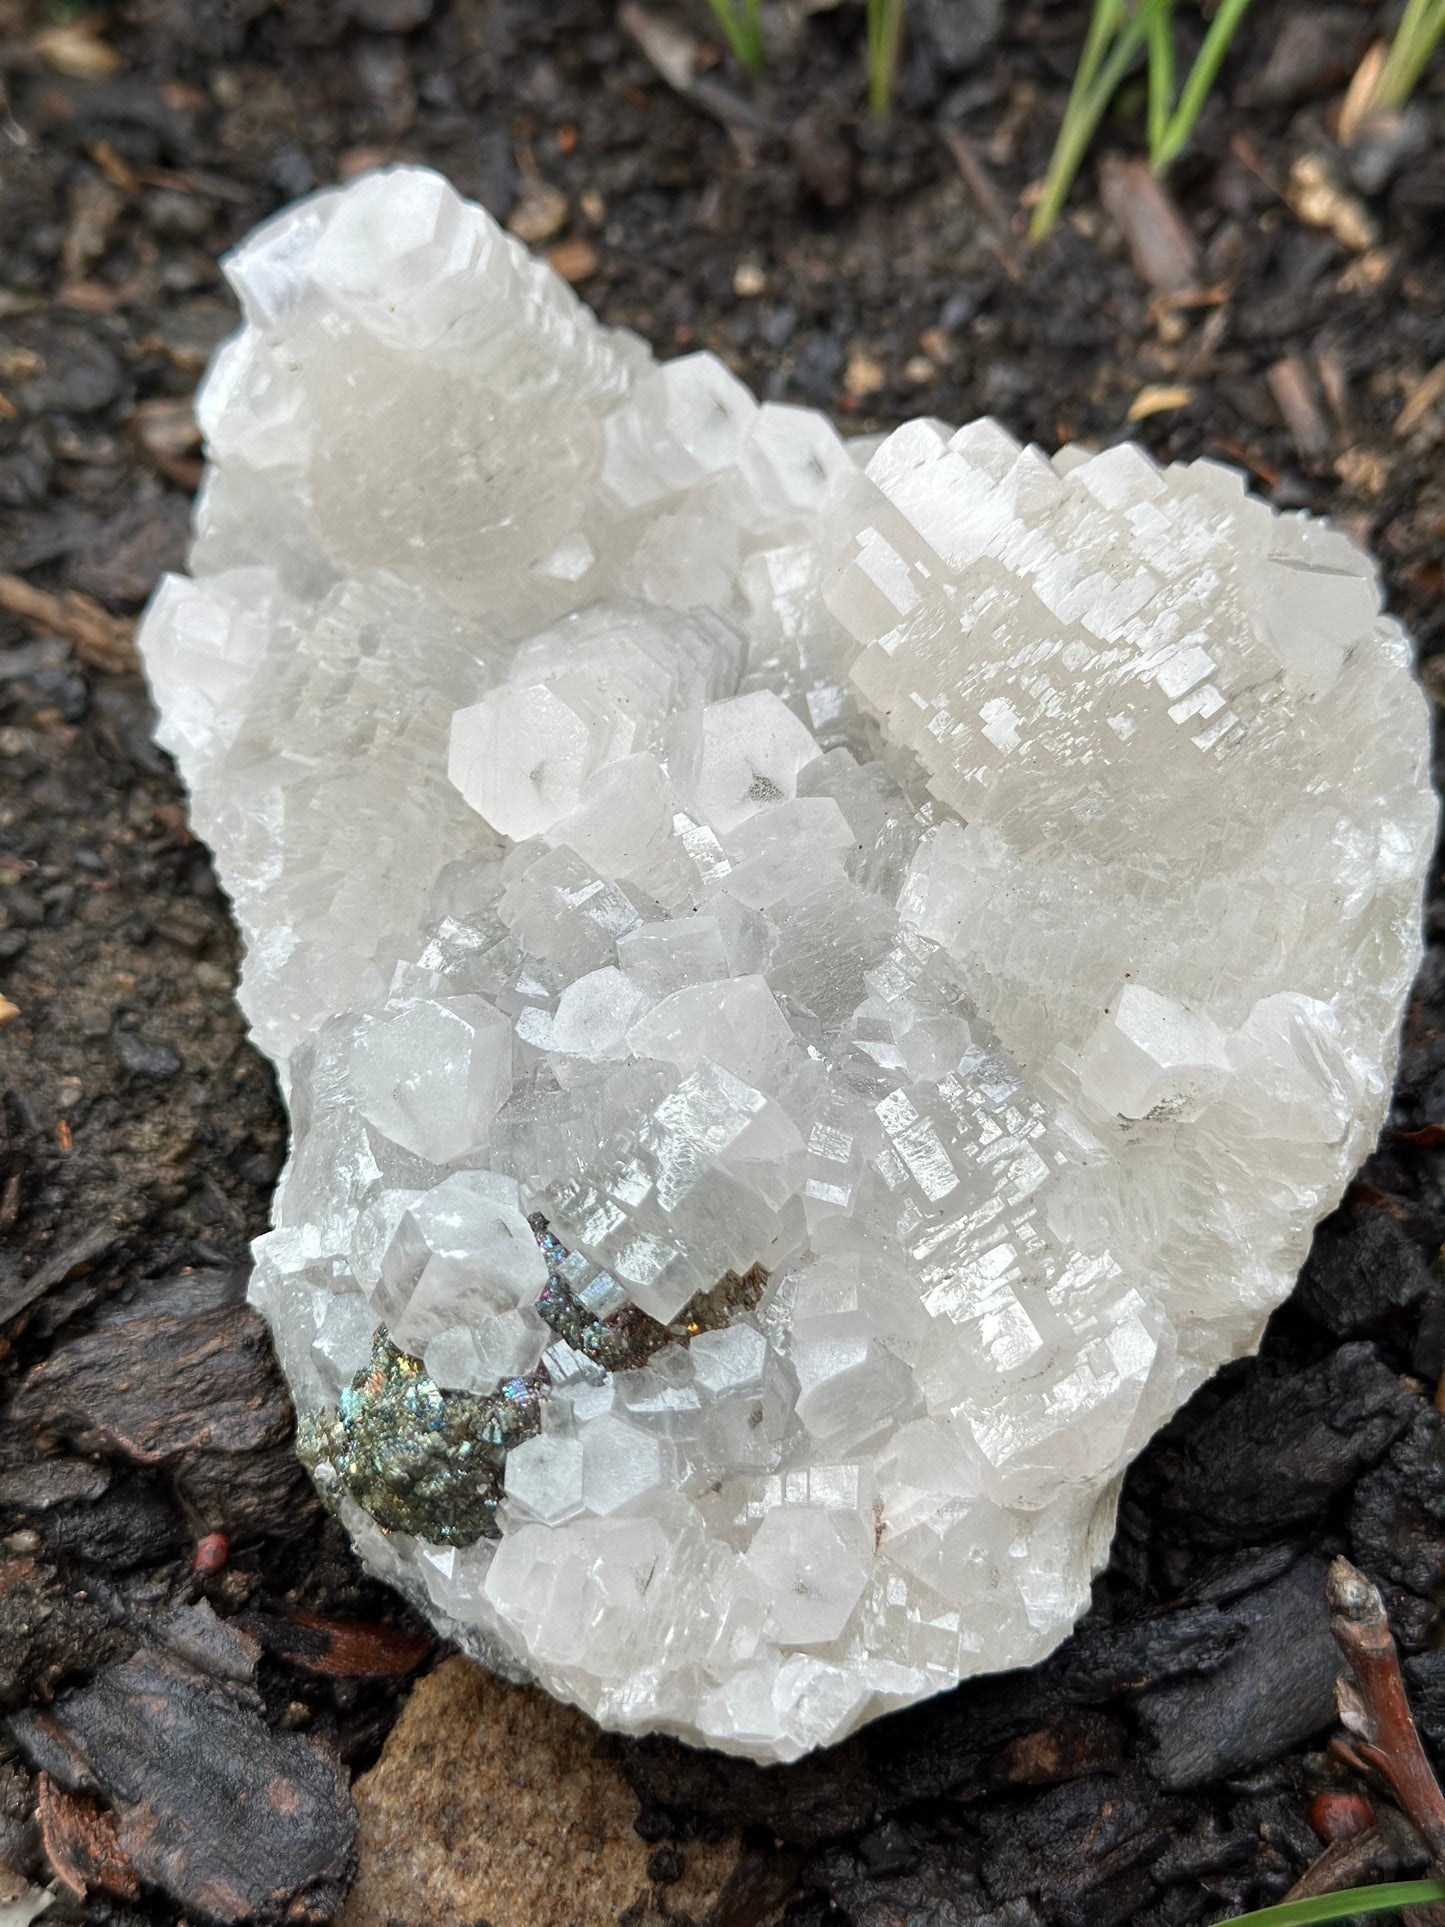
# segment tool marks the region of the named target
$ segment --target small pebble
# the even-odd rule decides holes
[[[857,399],[865,398],[881,391],[886,386],[887,374],[885,366],[857,343],[850,348],[843,378],[843,387],[846,394]]]
[[[1325,1845],[1332,1845],[1352,1839],[1369,1830],[1374,1824],[1375,1817],[1371,1801],[1363,1794],[1343,1789],[1331,1789],[1319,1793],[1310,1801],[1306,1815],[1309,1825]]]
[[[569,205],[565,195],[545,182],[534,180],[528,184],[517,201],[507,222],[508,229],[518,238],[530,246],[550,239],[560,232],[568,219]]]
[[[192,1571],[198,1574],[209,1575],[219,1573],[226,1565],[229,1554],[229,1541],[225,1534],[214,1532],[202,1536],[196,1543]]]
[[[133,1075],[162,1079],[176,1075],[182,1068],[181,1058],[168,1045],[149,1041],[135,1033],[119,1032],[116,1037],[116,1052],[122,1068]]]
[[[40,1534],[33,1529],[25,1528],[16,1531],[6,1536],[4,1543],[5,1549],[13,1554],[22,1555],[33,1554],[40,1549],[42,1542]]]
[[[589,278],[598,268],[598,257],[595,249],[585,239],[577,238],[560,243],[549,251],[547,259],[554,270],[571,284]]]

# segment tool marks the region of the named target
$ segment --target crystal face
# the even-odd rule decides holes
[[[242,1003],[289,1096],[294,1144],[253,1280],[296,1395],[303,1453],[368,1559],[489,1665],[539,1681],[610,1725],[788,1759],[974,1672],[1030,1663],[1069,1631],[1107,1545],[1121,1471],[1162,1420],[1220,1364],[1250,1348],[1383,1118],[1435,817],[1427,781],[1425,708],[1368,561],[1327,525],[1273,512],[1210,462],[1159,468],[1133,446],[1047,458],[990,423],[915,422],[864,450],[812,413],[755,401],[705,354],[658,366],[434,175],[401,168],[310,199],[264,226],[228,263],[245,324],[214,362],[199,405],[211,457],[189,577],[162,585],[140,639],[164,724],[247,939]]]

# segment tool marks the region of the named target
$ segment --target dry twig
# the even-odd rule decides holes
[[[1374,1770],[1389,1784],[1421,1838],[1438,1873],[1445,1876],[1445,1797],[1424,1749],[1409,1706],[1398,1655],[1378,1589],[1346,1559],[1334,1559],[1326,1584],[1334,1635],[1355,1679],[1341,1676],[1335,1688],[1341,1722],[1351,1738],[1338,1749],[1363,1769]]]
[[[985,218],[995,231],[994,254],[1014,282],[1022,279],[1022,266],[1011,244],[1011,220],[989,173],[966,136],[957,128],[946,126],[941,129],[941,135],[959,171]]]
[[[1380,1808],[1374,1824],[1366,1830],[1328,1845],[1283,1897],[1287,1901],[1316,1897],[1399,1877],[1402,1867],[1410,1864],[1413,1850],[1418,1853],[1418,1845],[1409,1823],[1391,1807]]]
[[[1289,1901],[1335,1892],[1395,1871],[1407,1820],[1428,1853],[1436,1874],[1445,1876],[1445,1797],[1422,1744],[1409,1705],[1398,1656],[1379,1590],[1346,1559],[1334,1559],[1326,1583],[1332,1631],[1353,1676],[1341,1675],[1336,1684],[1337,1705],[1348,1739],[1336,1739],[1332,1751],[1360,1772],[1377,1774],[1396,1795],[1405,1819],[1383,1808],[1369,1831],[1326,1847],[1285,1897]],[[1420,1927],[1442,1927],[1445,1909],[1438,1905],[1408,1909],[1406,1918]]]
[[[0,573],[0,608],[16,616],[37,634],[60,636],[71,643],[78,657],[92,668],[111,673],[135,670],[139,664],[133,640],[133,622],[111,615],[93,598],[73,590],[55,594],[41,590],[14,574]]]

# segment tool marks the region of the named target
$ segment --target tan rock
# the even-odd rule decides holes
[[[718,1902],[741,1857],[736,1833],[715,1844],[692,1842],[668,1851],[665,1886],[648,1876],[653,1848],[633,1831],[640,1804],[627,1782],[605,1756],[606,1743],[590,1720],[536,1691],[509,1686],[459,1657],[418,1682],[375,1767],[357,1783],[360,1873],[337,1927],[477,1927],[609,1927],[626,1916],[628,1927],[650,1918],[701,1924],[717,1914]]]

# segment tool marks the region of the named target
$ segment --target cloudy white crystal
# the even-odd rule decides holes
[[[1424,707],[1369,562],[1336,532],[1250,499],[1237,475],[1205,461],[1162,469],[1132,446],[1047,458],[990,423],[915,422],[857,454],[818,415],[753,399],[708,355],[656,365],[435,176],[403,167],[315,197],[261,228],[227,264],[246,323],[218,355],[198,405],[211,456],[189,579],[162,585],[140,636],[163,722],[247,938],[241,1000],[289,1095],[295,1141],[253,1281],[303,1412],[331,1425],[382,1324],[449,1396],[531,1400],[532,1433],[504,1450],[494,1537],[455,1546],[379,1529],[332,1463],[332,1497],[369,1557],[490,1665],[532,1676],[608,1723],[786,1759],[974,1672],[1031,1662],[1068,1631],[1105,1549],[1121,1470],[1161,1420],[1219,1364],[1250,1347],[1383,1118],[1432,830]],[[601,1364],[552,1323],[559,1288],[591,1319],[678,1321],[669,1342]],[[708,1330],[699,1295],[758,1265],[767,1289]],[[544,1260],[531,1213],[562,1240]]]

